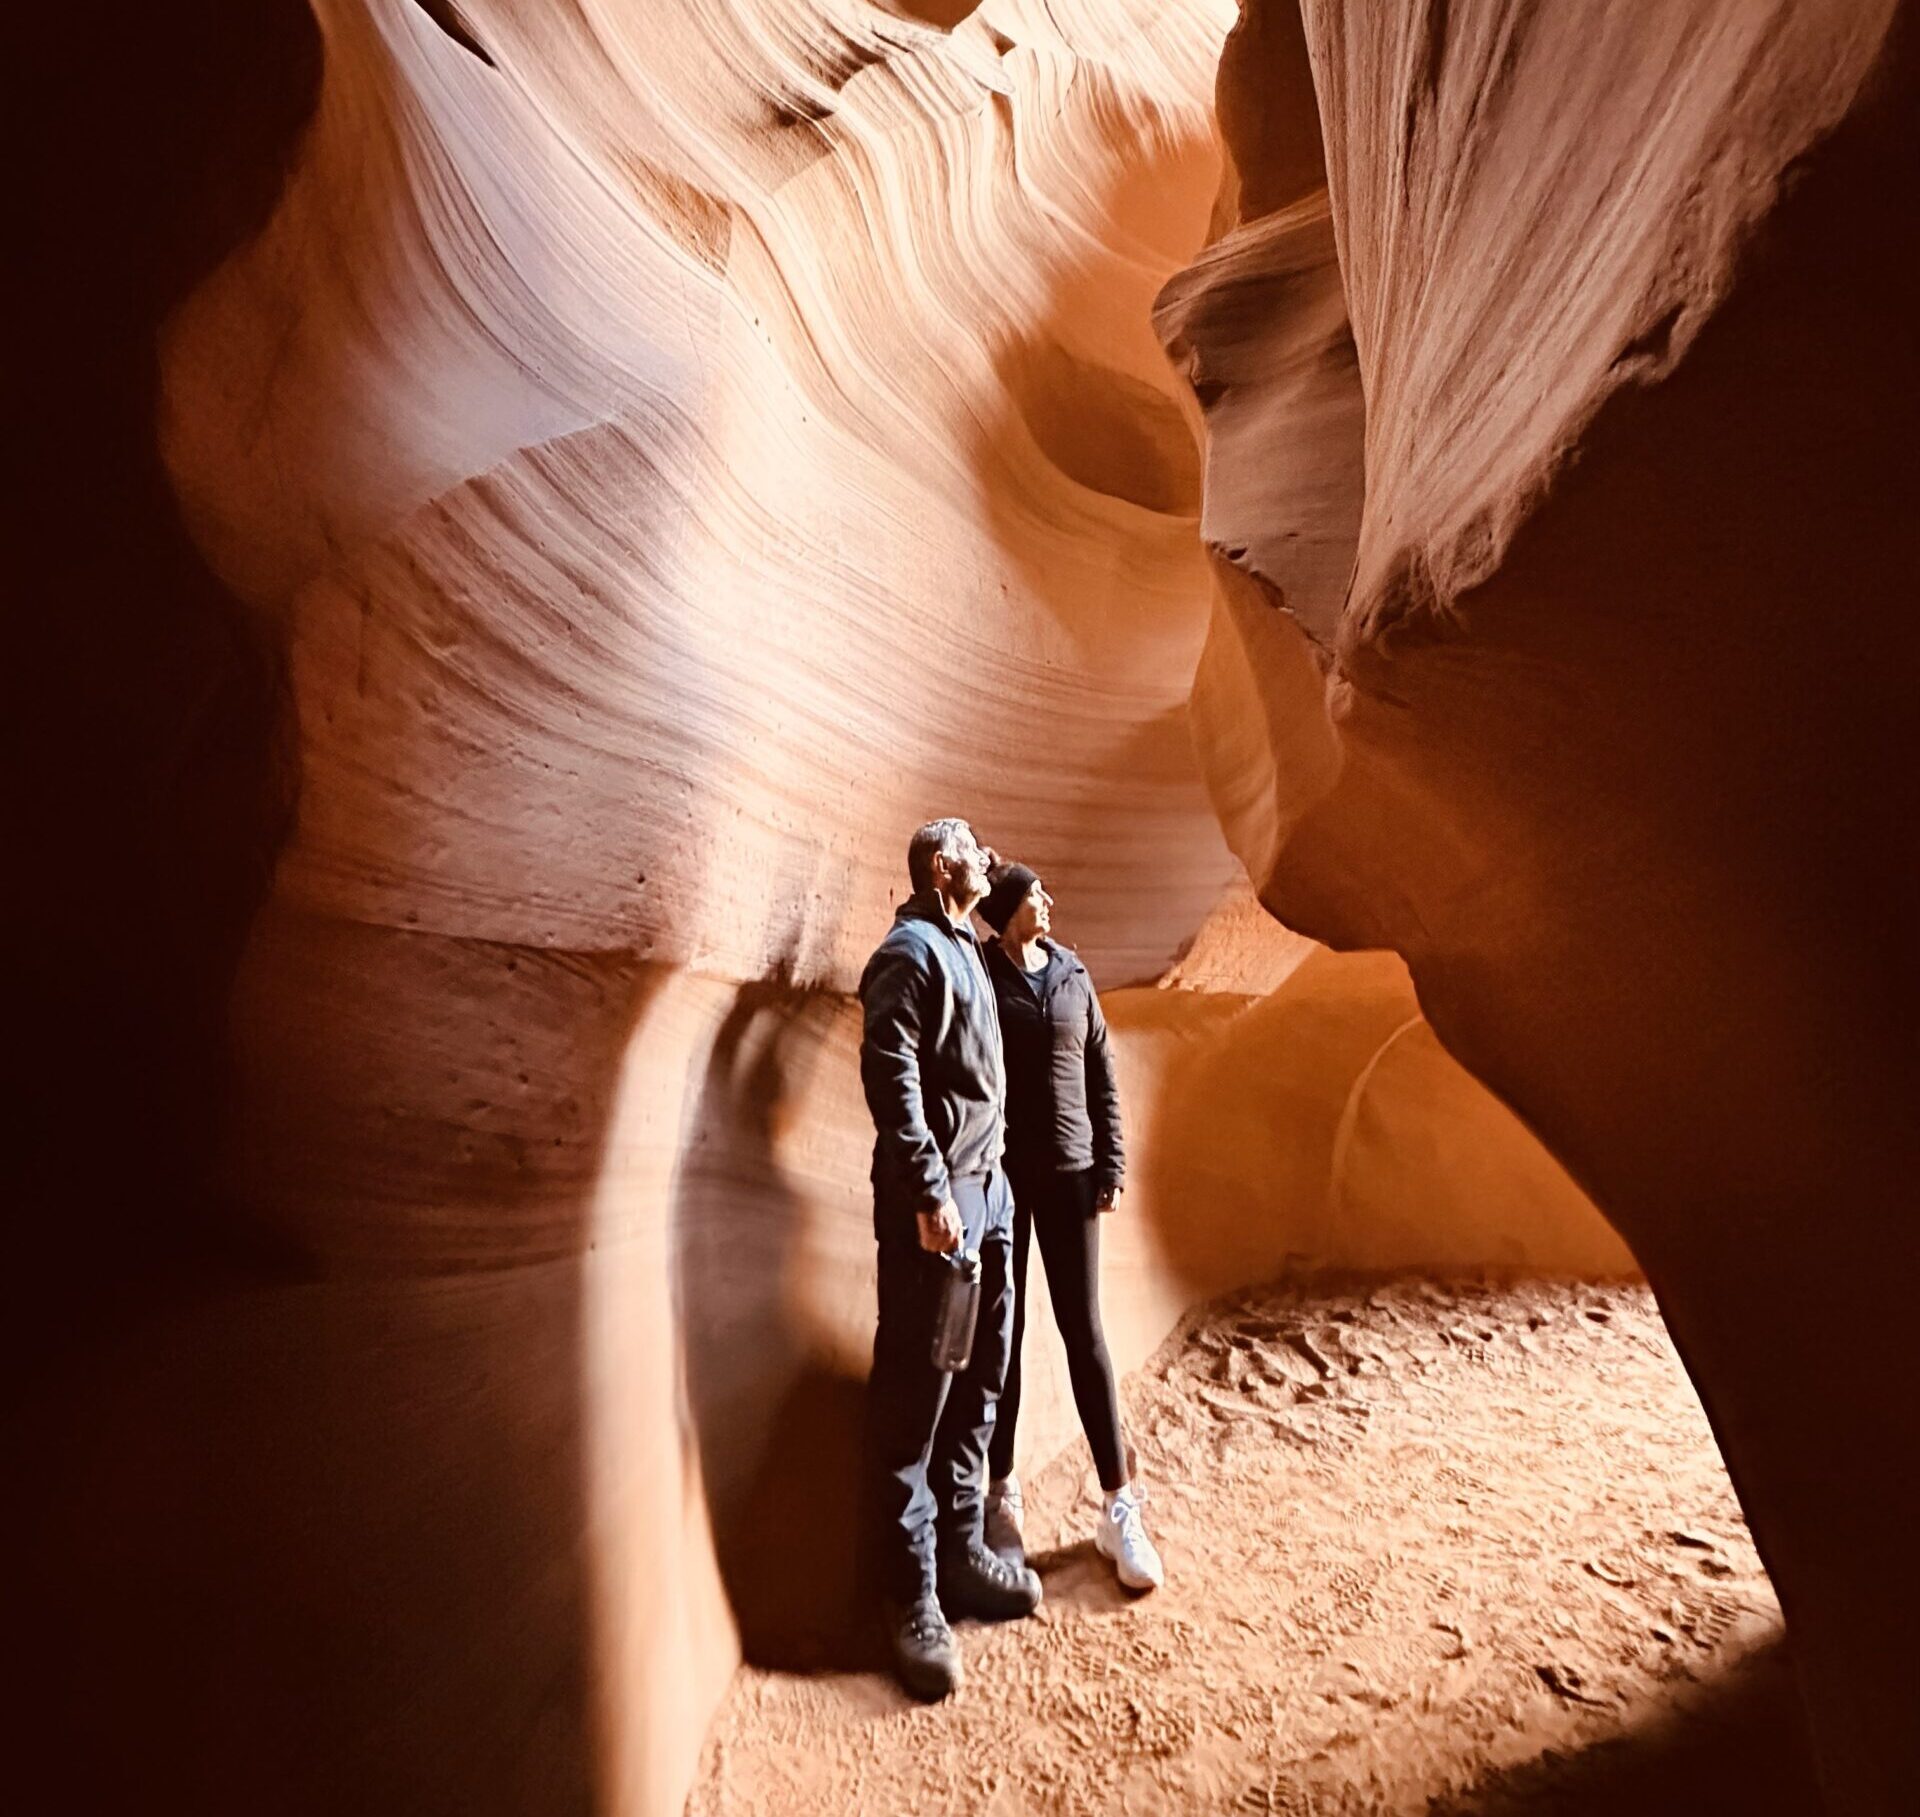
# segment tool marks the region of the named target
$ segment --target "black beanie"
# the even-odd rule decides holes
[[[1026,866],[1015,863],[1006,866],[1001,870],[989,891],[978,906],[978,913],[997,935],[1003,934],[1014,913],[1038,880],[1037,874]]]

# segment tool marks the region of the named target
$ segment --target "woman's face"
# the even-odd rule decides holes
[[[1012,943],[1028,943],[1050,932],[1053,899],[1040,881],[1036,880],[1026,896],[1015,910],[1008,924],[1006,939]]]

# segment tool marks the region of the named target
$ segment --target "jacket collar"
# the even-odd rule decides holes
[[[1021,969],[1017,966],[998,939],[982,944],[992,962],[1003,967],[1012,974],[1021,975]],[[1076,956],[1060,946],[1049,937],[1043,936],[1040,943],[1051,959],[1060,959],[1076,967],[1079,963]],[[1039,974],[1024,974],[1032,977]]]
[[[952,937],[964,940],[977,946],[980,944],[971,926],[964,924],[957,926],[949,919],[936,893],[930,891],[913,894],[896,908],[895,921],[919,920],[930,922]]]

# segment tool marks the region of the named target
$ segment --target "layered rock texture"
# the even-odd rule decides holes
[[[47,1274],[29,1427],[48,1485],[29,1555],[50,1561],[44,1654],[71,1809],[673,1811],[735,1660],[819,1659],[846,1601],[851,1448],[872,1291],[852,982],[900,894],[910,828],[951,811],[1045,874],[1117,1028],[1135,1188],[1111,1241],[1107,1315],[1122,1365],[1143,1357],[1193,1298],[1302,1264],[1623,1273],[1629,1251],[1480,1074],[1545,1134],[1646,1260],[1706,1395],[1859,1801],[1888,1758],[1889,1683],[1848,1698],[1847,1657],[1893,1619],[1843,1563],[1890,1536],[1889,1460],[1912,1470],[1885,1311],[1912,1134],[1911,976],[1891,944],[1910,904],[1899,468],[1915,319],[1883,210],[1912,167],[1885,7],[1507,7],[1268,8],[1121,0],[945,6],[349,1],[206,4],[122,38],[91,75],[46,332],[49,675],[32,732],[61,763],[28,820],[57,886],[31,898],[46,1065],[31,1081],[32,1255]],[[1043,1457],[1071,1434],[1061,1383],[1039,1373],[1024,1441]]]
[[[1266,903],[1323,940],[1404,953],[1437,1035],[1538,1128],[1635,1246],[1706,1401],[1789,1618],[1836,1810],[1897,1809],[1920,1781],[1912,1734],[1914,1589],[1902,1560],[1920,1442],[1899,1336],[1915,1277],[1908,1216],[1916,1163],[1915,805],[1912,451],[1916,366],[1914,22],[1889,5],[1353,5],[1253,6],[1222,61],[1220,118],[1239,183],[1234,222],[1163,296],[1158,321],[1208,412],[1205,530],[1219,585],[1194,705],[1215,802]],[[1312,93],[1322,132],[1277,128],[1268,102]]]

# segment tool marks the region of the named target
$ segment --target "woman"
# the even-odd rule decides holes
[[[1066,1342],[1072,1394],[1103,1486],[1103,1514],[1094,1541],[1126,1588],[1147,1591],[1163,1582],[1163,1565],[1144,1527],[1138,1498],[1129,1480],[1114,1377],[1097,1304],[1100,1217],[1118,1205],[1124,1176],[1118,1100],[1105,1020],[1086,969],[1073,954],[1050,941],[1052,899],[1031,869],[1013,864],[998,867],[978,913],[999,938],[986,951],[1000,1016],[1007,1071],[1007,1171],[1015,1199],[1013,1280],[1016,1298],[1011,1362],[991,1441],[986,1535],[990,1546],[1014,1563],[1023,1563],[1021,1490],[1013,1469],[1025,1317],[1025,1278],[1030,1243],[1037,1235],[1056,1321]]]

